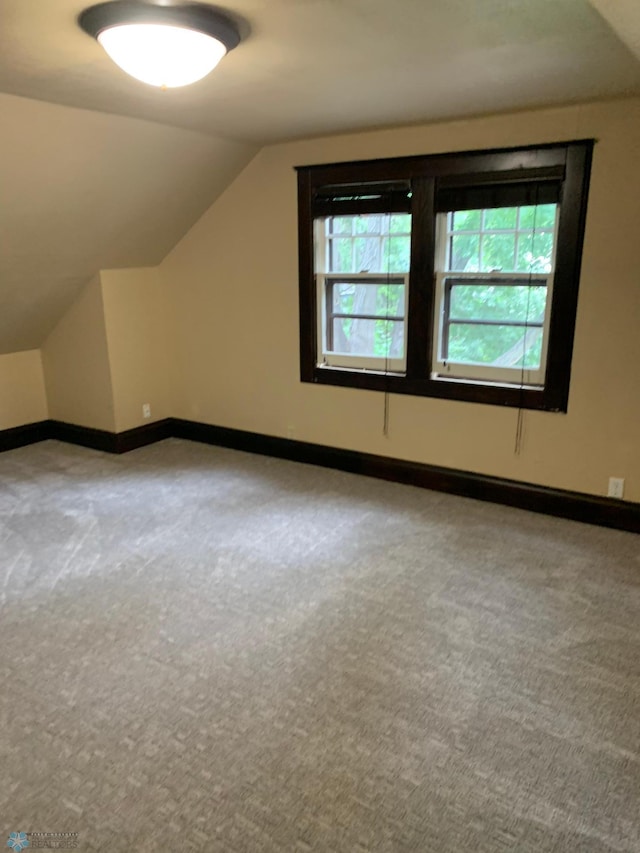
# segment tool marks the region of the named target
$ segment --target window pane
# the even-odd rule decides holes
[[[332,296],[332,309],[333,313],[353,313],[354,300],[355,294],[355,285],[348,283],[341,283],[333,285]]]
[[[523,362],[526,369],[537,369],[540,365],[542,334],[542,328],[526,329],[507,325],[488,326],[461,324],[451,324],[449,332],[449,345],[448,354],[443,354],[444,360],[479,365],[502,367],[522,367]]]
[[[519,232],[518,237],[518,242],[516,266],[519,272],[545,273],[551,271],[553,252],[553,232]]]
[[[411,229],[411,214],[393,214],[390,218],[390,233],[409,233]]]
[[[469,284],[454,284],[451,289],[450,310],[450,319],[468,319],[513,322],[543,322],[546,303],[547,287],[539,285],[530,287],[526,285],[499,285],[471,283]]]
[[[544,205],[488,209],[480,211],[455,211],[448,215],[448,227],[451,235],[449,243],[449,270],[472,272],[476,271],[489,272],[493,270],[527,272],[551,272],[554,238],[553,230],[558,206],[554,204]],[[456,232],[476,230],[477,234]]]
[[[336,352],[365,357],[400,358],[404,357],[404,321],[382,320],[365,320],[354,318],[342,318],[333,320],[333,352]]]
[[[481,271],[490,272],[494,270],[509,271],[514,271],[515,261],[515,234],[484,234],[482,241],[482,260]]]
[[[325,235],[328,246],[328,261],[326,270],[319,268],[318,272],[344,272],[382,274],[404,272],[408,272],[410,263],[410,246],[411,214],[390,214],[386,213],[333,217],[327,217]]]
[[[333,283],[333,313],[365,314],[366,315],[403,317],[405,300],[404,285],[394,284],[377,284]]]
[[[352,250],[353,242],[351,238],[335,238],[330,241],[330,267],[331,271],[340,272],[354,272],[353,263]]]
[[[379,234],[383,231],[386,231],[388,226],[386,222],[387,216],[382,214],[367,214],[353,217],[354,225],[354,232],[357,234]]]
[[[391,237],[385,240],[383,245],[382,268],[379,272],[390,272],[394,273],[403,272],[408,272],[410,264],[410,236],[403,236]]]
[[[451,256],[450,269],[458,271],[470,271],[474,272],[479,271],[479,250],[480,240],[478,235],[454,235],[451,239]]]
[[[481,220],[482,210],[468,210],[466,211],[456,211],[451,214],[451,230],[455,231],[460,230],[479,230],[481,226]]]
[[[517,208],[513,207],[511,208],[501,208],[489,209],[484,211],[484,222],[483,226],[485,230],[500,229],[515,229],[517,221]]]
[[[328,222],[328,229],[330,233],[341,234],[351,234],[352,230],[352,217],[329,217]]]
[[[557,206],[556,204],[544,204],[546,205],[526,206],[520,208],[519,224],[518,227],[522,229],[554,228]]]
[[[382,248],[380,239],[367,237],[358,237],[353,240],[355,251],[355,272],[372,272],[370,273],[382,272],[383,263],[382,258]]]

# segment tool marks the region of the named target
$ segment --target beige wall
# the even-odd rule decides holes
[[[640,363],[640,265],[637,259],[637,224],[640,220],[640,101],[628,100],[418,127],[389,130],[277,145],[263,150],[165,259],[160,273],[171,289],[178,348],[179,383],[183,393],[175,415],[232,427],[305,440],[597,494],[605,494],[609,475],[626,477],[626,498],[640,501],[640,387],[637,368]],[[519,455],[514,452],[517,412],[513,409],[406,396],[390,397],[390,435],[383,437],[384,395],[372,392],[300,384],[298,370],[297,226],[295,165],[548,142],[588,137],[597,138],[591,188],[568,415],[527,411],[524,420],[524,441]]]
[[[110,371],[100,275],[97,275],[85,288],[45,341],[42,348],[42,356],[50,417],[64,422],[111,431],[115,430],[114,404]]]
[[[143,424],[142,403],[151,403],[153,421],[172,415],[228,426],[597,494],[606,494],[608,476],[625,477],[627,499],[640,501],[640,382],[636,368],[640,361],[640,276],[635,247],[640,208],[640,100],[622,101],[297,142],[265,148],[157,268],[105,271],[88,285],[43,345],[42,354],[50,417],[85,426],[120,431]],[[379,393],[304,384],[299,382],[296,177],[293,166],[301,164],[547,142],[595,136],[596,140],[568,415],[526,411],[521,453],[514,451],[517,415],[514,409],[396,395],[390,398],[390,432],[383,436],[384,398]],[[0,389],[26,387],[28,373],[37,400],[37,355],[30,355],[30,369],[8,362],[13,380],[0,379]],[[14,403],[10,417],[6,390],[0,390],[5,428],[27,417]],[[33,409],[40,420],[46,410],[42,391]]]
[[[31,350],[10,354],[0,355],[0,429],[7,429],[48,419],[48,412],[40,350]]]
[[[171,416],[175,407],[176,365],[173,331],[167,289],[156,268],[102,271],[101,277],[109,360],[113,393],[116,431],[122,431]],[[151,421],[144,420],[142,412],[143,403],[151,406]]]
[[[101,271],[83,291],[42,346],[42,352],[49,407],[52,418],[73,424],[119,432],[170,416],[175,408],[176,368],[171,317],[166,284],[159,275],[157,267]],[[142,414],[142,404],[151,405],[151,418],[147,421]]]

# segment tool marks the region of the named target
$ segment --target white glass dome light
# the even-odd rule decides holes
[[[227,52],[239,43],[240,37],[233,23],[216,10],[201,4],[177,6],[156,6],[128,0],[117,0],[113,2],[101,3],[86,10],[79,16],[79,23],[83,30],[96,38],[114,62],[128,74],[143,82],[156,87],[171,88],[187,85],[201,79],[211,72]]]
[[[169,88],[187,85],[197,81],[209,74],[227,52],[223,43],[203,33],[188,29],[160,24],[126,24],[105,29],[98,35],[97,40],[116,64],[131,76],[150,85]]]

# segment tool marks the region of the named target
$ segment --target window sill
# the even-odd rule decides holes
[[[370,370],[340,368],[324,365],[314,367],[310,375],[300,376],[303,382],[415,396],[420,396],[508,407],[555,412],[567,412],[566,399],[556,399],[544,388],[537,386],[519,386],[497,383],[488,384],[476,381],[445,378],[411,378],[403,374],[374,372]]]
[[[352,375],[369,375],[387,377],[396,377],[405,379],[406,371],[378,370],[370,368],[366,368],[351,366],[347,366],[324,363],[316,365],[316,370],[321,371],[336,371],[348,373]]]
[[[433,374],[431,380],[436,382],[451,383],[458,385],[464,384],[478,386],[485,388],[515,389],[519,392],[522,390],[528,390],[540,392],[544,392],[544,386],[539,384],[529,383],[523,385],[509,382],[474,379],[464,377],[446,376],[439,374]]]

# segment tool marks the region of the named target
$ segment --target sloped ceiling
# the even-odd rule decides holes
[[[256,152],[253,146],[129,118],[76,109],[0,94],[0,354],[38,347],[84,283],[101,268],[156,265]]]
[[[281,139],[571,102],[640,92],[640,62],[614,30],[628,35],[630,15],[638,25],[638,0],[509,0],[222,0],[238,21],[245,38],[212,75],[191,87],[163,92],[130,79],[108,59],[97,43],[77,28],[76,17],[91,0],[0,0],[0,189],[0,353],[39,346],[84,282],[101,268],[156,264],[265,142]]]
[[[640,60],[640,2],[636,0],[591,0],[592,4],[621,39]]]

